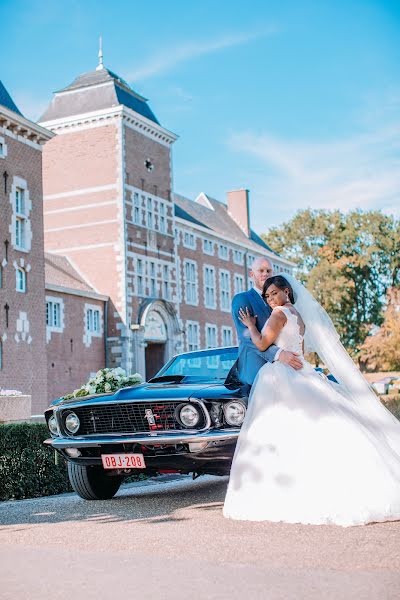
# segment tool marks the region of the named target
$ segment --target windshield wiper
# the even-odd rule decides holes
[[[155,377],[151,379],[150,379],[148,383],[161,382],[171,382],[180,383],[187,376],[183,375],[162,375],[164,376]]]

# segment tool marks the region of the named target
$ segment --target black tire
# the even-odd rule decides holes
[[[111,499],[117,492],[121,484],[123,477],[119,476],[108,476],[104,471],[102,467],[94,466],[83,466],[68,462],[68,474],[70,482],[75,492],[82,498],[86,500],[100,500]]]

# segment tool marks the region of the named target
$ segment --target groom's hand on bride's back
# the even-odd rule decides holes
[[[297,370],[301,369],[303,365],[303,364],[298,353],[282,350],[279,355],[278,361],[279,361]]]

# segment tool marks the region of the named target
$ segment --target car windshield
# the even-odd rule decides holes
[[[186,383],[200,381],[220,382],[225,380],[228,374],[238,357],[238,350],[236,347],[229,348],[212,349],[178,355],[160,371],[155,377],[156,380],[160,378],[174,380],[178,379]]]

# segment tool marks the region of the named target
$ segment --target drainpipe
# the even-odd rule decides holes
[[[104,353],[105,367],[107,367],[108,361],[107,343],[108,331],[108,300],[105,300],[104,311]]]

